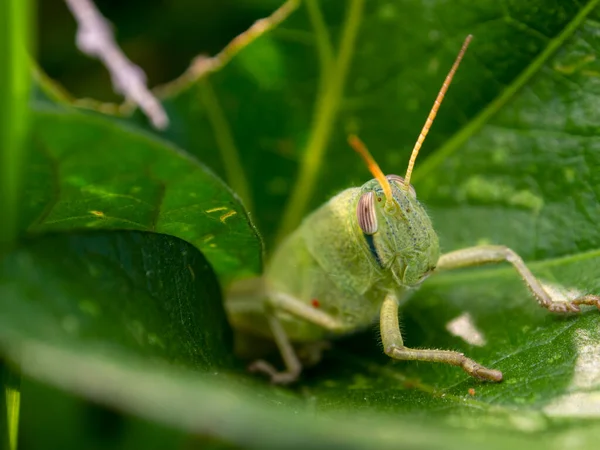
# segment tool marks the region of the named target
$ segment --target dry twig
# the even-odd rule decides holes
[[[122,94],[129,100],[137,104],[140,108],[149,118],[156,129],[164,129],[168,126],[169,120],[162,106],[146,86],[146,76],[142,69],[129,60],[117,45],[108,22],[101,14],[91,0],[65,0],[77,22],[78,26],[76,41],[78,48],[87,55],[100,59],[108,70],[111,76],[113,86],[116,92]]]

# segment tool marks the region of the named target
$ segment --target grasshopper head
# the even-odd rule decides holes
[[[439,256],[439,247],[438,238],[425,211],[417,200],[415,190],[409,183],[416,158],[428,132],[446,92],[472,37],[470,34],[465,40],[462,47],[439,92],[433,106],[414,146],[408,166],[405,178],[395,175],[385,176],[360,139],[353,135],[349,137],[349,143],[363,158],[375,178],[362,186],[360,198],[357,205],[357,220],[372,256],[380,267],[391,272],[394,279],[399,285],[411,287],[417,285],[422,281],[435,269]]]
[[[391,192],[391,197],[387,197],[380,181],[376,179],[369,181],[361,187],[361,193],[356,212],[357,221],[373,259],[380,268],[390,272],[395,281],[400,285],[409,287],[418,285],[434,270],[440,253],[438,239],[427,214],[417,199],[413,186],[406,187],[404,179],[397,175],[389,175],[385,177]]]

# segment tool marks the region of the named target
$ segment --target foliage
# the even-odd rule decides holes
[[[582,4],[548,0],[525,2],[364,1],[326,2],[286,2],[296,9],[281,23],[237,49],[223,66],[199,78],[189,74],[160,90],[173,126],[159,137],[140,115],[116,117],[58,102],[48,83],[41,81],[31,108],[33,132],[25,177],[28,181],[20,226],[25,239],[0,262],[0,343],[3,353],[28,376],[102,404],[167,426],[164,439],[173,439],[172,429],[209,436],[246,448],[338,447],[508,448],[590,448],[600,438],[600,330],[597,310],[574,317],[554,317],[537,307],[512,269],[502,266],[446,274],[430,278],[402,309],[402,328],[409,346],[457,349],[506,375],[503,384],[481,384],[454,367],[391,361],[382,354],[375,328],[335,343],[322,364],[308,371],[298,386],[278,388],[244,371],[243,364],[232,356],[232,337],[221,306],[221,288],[234,278],[260,272],[263,245],[250,218],[257,223],[268,249],[306,213],[344,187],[362,184],[370,175],[344,141],[349,131],[361,135],[385,172],[403,173],[413,143],[443,79],[464,37],[471,32],[475,37],[418,160],[413,185],[431,215],[445,251],[484,242],[504,244],[514,248],[546,284],[557,292],[600,293],[600,206],[600,166],[598,60],[600,11],[595,0]],[[458,317],[467,318],[481,333],[479,340],[463,339],[447,325]]]

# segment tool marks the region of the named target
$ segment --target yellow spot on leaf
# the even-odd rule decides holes
[[[204,211],[207,213],[211,213],[219,211],[227,210],[227,208],[225,207],[216,207],[218,208],[214,208]]]
[[[187,266],[192,278],[192,281],[195,281],[195,273],[192,267],[190,266],[192,265],[189,265]]]
[[[104,213],[100,211],[99,211],[91,210],[93,211],[88,211],[93,215],[99,217],[104,217]]]
[[[236,215],[238,213],[235,211],[230,211],[220,216],[220,221],[223,223],[225,223],[226,219],[227,219],[232,216]]]

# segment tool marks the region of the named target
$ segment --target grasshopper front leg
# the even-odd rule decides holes
[[[439,362],[461,367],[466,372],[473,377],[484,380],[498,382],[502,380],[502,373],[496,370],[488,369],[459,352],[443,350],[413,349],[404,346],[398,320],[398,300],[395,294],[390,293],[385,298],[380,311],[380,331],[385,353],[394,359],[433,362]]]
[[[455,269],[491,263],[510,262],[517,271],[540,305],[552,312],[562,313],[567,312],[580,312],[579,305],[594,305],[600,309],[600,296],[594,295],[585,295],[566,302],[560,301],[554,301],[516,253],[508,247],[487,245],[466,248],[448,253],[441,256],[438,261],[436,271]]]

